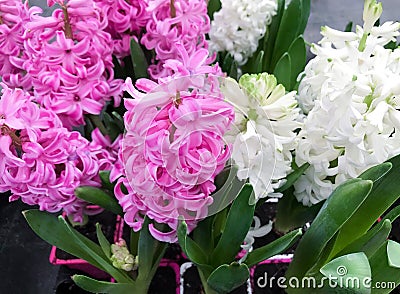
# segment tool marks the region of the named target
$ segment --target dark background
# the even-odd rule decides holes
[[[30,229],[23,218],[21,212],[30,207],[19,202],[8,203],[7,197],[3,196],[0,200],[0,294],[46,294],[53,293],[56,284],[59,268],[50,264],[48,260],[50,250],[50,246],[35,235]],[[362,23],[363,0],[312,0],[311,13],[309,23],[305,35],[306,42],[317,42],[320,38],[320,26],[327,25],[333,28],[343,30],[348,22],[351,21],[358,24]],[[400,20],[399,0],[382,0],[384,11],[381,21],[394,20]],[[30,4],[45,7],[47,1],[43,0],[29,0]],[[43,12],[47,15],[52,12],[46,8]]]

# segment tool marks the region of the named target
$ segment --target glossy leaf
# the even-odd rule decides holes
[[[301,35],[296,39],[294,40],[289,49],[288,52],[291,62],[291,86],[292,88],[286,90],[293,90],[293,88],[297,81],[297,78],[302,71],[303,73],[306,63],[306,47],[305,42],[302,35]]]
[[[148,78],[148,71],[147,73],[148,66],[146,58],[144,53],[140,45],[136,42],[134,38],[132,38],[130,44],[131,58],[133,66],[135,78],[137,79],[142,78]]]
[[[178,240],[181,247],[183,251],[190,260],[194,263],[198,265],[204,265],[208,263],[208,258],[196,242],[193,241],[187,234],[187,225],[185,221],[182,221],[179,226],[178,231]]]
[[[400,284],[400,269],[395,267],[390,266],[388,260],[388,242],[385,242],[377,251],[373,256],[369,258],[369,262],[371,267],[372,276],[372,280],[371,285],[373,286],[380,282],[381,286],[384,282],[386,285],[395,284],[391,287],[381,288],[374,287],[372,290],[372,294],[387,294],[392,292],[392,290]],[[394,254],[400,255],[400,252],[390,252]]]
[[[400,244],[391,240],[388,240],[387,247],[388,263],[390,267],[399,268],[400,268]]]
[[[277,35],[272,58],[271,65],[275,73],[278,62],[282,57],[288,50],[293,41],[298,37],[299,23],[301,20],[302,13],[301,8],[301,0],[292,0],[288,5],[283,14],[282,18]]]
[[[101,229],[101,226],[98,222],[96,225],[96,232],[97,238],[102,249],[106,257],[109,258],[111,257],[111,246],[109,242],[104,235]]]
[[[285,88],[286,90],[290,91],[291,87],[291,59],[288,53],[285,53],[277,63],[273,73],[274,75],[277,79],[278,83],[282,84]]]
[[[279,192],[281,193],[285,191],[289,188],[298,180],[301,175],[303,175],[310,165],[309,163],[306,163],[296,169],[286,177],[286,181],[284,185],[279,188],[275,190],[275,192]]]
[[[302,276],[317,262],[318,258],[329,241],[341,228],[345,224],[367,197],[372,187],[372,182],[367,180],[353,179],[342,184],[336,188],[326,201],[308,230],[306,231],[297,248],[292,262],[287,272],[288,277],[294,276],[298,277]]]
[[[341,283],[343,284],[340,290],[350,290],[354,291],[359,294],[367,294],[371,293],[371,289],[366,287],[361,281],[363,281],[366,279],[371,279],[371,271],[369,263],[367,256],[361,252],[338,257],[321,268],[320,272],[327,278],[337,278],[336,282],[340,279],[347,280],[353,279],[357,279],[361,283]]]
[[[301,18],[298,27],[297,35],[302,35],[304,32],[306,28],[310,14],[311,2],[311,0],[301,0]]]
[[[209,0],[207,8],[209,17],[212,22],[214,14],[214,13],[220,10],[221,8],[221,1],[219,0]]]
[[[358,178],[360,178],[366,180],[371,180],[374,182],[378,181],[379,180],[385,176],[392,168],[393,167],[392,163],[388,162],[386,162],[372,167],[367,170],[361,174]]]
[[[219,293],[228,293],[234,290],[246,282],[249,277],[249,268],[243,264],[233,263],[229,265],[225,264],[220,266],[212,272],[207,281],[210,287]]]
[[[99,172],[99,176],[100,178],[102,183],[102,187],[109,190],[109,191],[113,191],[114,190],[114,186],[110,181],[110,171],[101,171]]]
[[[222,264],[228,264],[233,261],[240,249],[240,246],[243,242],[249,230],[253,220],[255,205],[249,205],[249,201],[253,191],[252,185],[246,184],[241,191],[233,203],[229,211],[225,227],[220,239],[210,259],[213,265],[218,266]]]
[[[388,160],[393,166],[385,175],[375,182],[372,191],[366,200],[359,208],[348,222],[344,225],[339,234],[337,245],[332,253],[335,254],[342,250],[347,245],[367,232],[371,228],[378,218],[382,216],[387,210],[400,196],[400,187],[398,184],[398,180],[400,176],[400,155]],[[360,176],[365,177],[365,174]]]
[[[97,205],[118,215],[123,215],[122,209],[118,202],[114,197],[103,190],[95,187],[89,186],[82,186],[75,189],[75,195],[79,198],[93,204]]]
[[[81,288],[86,291],[93,293],[119,294],[134,293],[140,293],[138,288],[134,284],[122,283],[115,283],[100,281],[81,275],[74,275],[72,278],[75,283]]]
[[[277,36],[285,8],[285,0],[278,0],[277,3],[277,13],[273,18],[268,30],[269,33],[268,33],[267,37],[264,37],[264,42],[263,49],[265,53],[264,55],[263,68],[263,69],[269,73],[273,73],[274,68],[271,64],[271,60],[274,52],[274,48]]]
[[[302,230],[298,229],[287,234],[262,247],[256,249],[250,252],[245,260],[245,264],[251,267],[262,261],[267,259],[273,256],[281,253],[285,251],[291,247],[299,239],[302,234]]]
[[[263,71],[263,65],[264,51],[260,51],[257,56],[256,60],[254,62],[254,67],[252,71],[256,74],[264,72]]]

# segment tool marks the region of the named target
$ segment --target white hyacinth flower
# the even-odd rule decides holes
[[[341,32],[326,27],[322,28],[323,38],[318,45],[312,45],[312,52],[317,56],[307,64],[302,82],[300,82],[298,99],[301,107],[308,115],[305,119],[295,157],[298,166],[307,162],[312,165],[294,186],[297,199],[307,205],[315,204],[327,198],[337,186],[348,179],[356,177],[371,166],[378,164],[400,153],[400,85],[400,49],[390,50],[383,47],[388,43],[395,40],[399,33],[400,23],[388,22],[378,27],[371,27],[382,11],[376,1],[366,0],[364,15],[365,24],[363,28],[358,26],[355,32]]]
[[[240,66],[245,64],[248,58],[252,56],[257,49],[259,41],[266,33],[267,27],[272,22],[272,18],[277,12],[277,0],[262,0],[258,1],[248,0],[221,0],[221,8],[218,12],[214,13],[214,19],[211,24],[211,29],[209,34],[210,38],[210,52],[219,52],[226,51],[230,53]]]
[[[295,147],[296,135],[294,131],[300,127],[298,120],[299,112],[294,92],[286,94],[285,89],[282,85],[278,85],[275,76],[264,73],[251,75],[247,74],[241,77],[239,83],[232,79],[226,79],[222,89],[226,100],[232,103],[236,110],[236,128],[228,134],[227,140],[233,144],[232,159],[239,169],[237,175],[240,180],[248,179],[254,190],[255,201],[268,196],[273,197],[281,197],[279,193],[273,191],[285,183],[285,178],[291,171],[292,156],[291,152]]]

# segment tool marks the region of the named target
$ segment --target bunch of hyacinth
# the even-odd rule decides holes
[[[268,25],[272,23],[272,18],[277,12],[277,0],[263,0],[259,1],[245,0],[221,0],[222,7],[220,11],[214,13],[214,19],[211,24],[211,29],[209,34],[210,38],[210,52],[221,52],[225,51],[231,54],[238,64],[242,65],[246,63],[248,58],[252,56],[257,49],[259,44],[259,40],[266,34]]]
[[[26,58],[24,49],[23,48],[23,37],[25,30],[25,24],[29,21],[30,17],[37,9],[33,9],[29,10],[27,0],[24,4],[21,0],[0,0],[0,74],[3,83],[13,88],[17,87],[29,90],[31,87],[31,80],[29,75],[26,75],[23,69],[23,62]]]
[[[207,12],[207,3],[203,0],[173,0],[169,1],[159,0],[150,0],[147,10],[149,14],[149,19],[146,26],[146,31],[143,35],[140,41],[148,50],[154,50],[156,54],[154,64],[150,65],[149,70],[150,76],[154,79],[164,78],[172,75],[172,71],[165,67],[166,60],[179,60],[179,50],[175,44],[182,44],[189,55],[201,48],[207,49],[208,45],[205,36],[208,32],[210,27],[210,21]]]
[[[96,4],[102,11],[102,12],[107,19],[108,24],[104,31],[109,32],[113,41],[113,54],[118,58],[122,59],[130,54],[130,41],[132,37],[138,38],[142,30],[146,25],[149,19],[149,14],[146,10],[149,0],[130,1],[120,0],[94,0]]]
[[[378,164],[400,153],[400,89],[399,85],[400,75],[400,49],[385,49],[384,45],[394,40],[399,35],[400,23],[387,22],[380,26],[374,27],[382,12],[382,7],[373,0],[366,3],[364,13],[364,27],[356,27],[356,32],[341,32],[325,27],[321,29],[323,37],[319,45],[313,45],[312,51],[316,56],[307,66],[299,88],[299,102],[304,111],[308,114],[304,122],[304,129],[299,133],[300,140],[296,152],[296,162],[299,166],[307,161],[311,166],[295,185],[295,196],[306,205],[315,204],[327,198],[338,185],[348,179],[356,177],[371,166]]]
[[[119,106],[122,81],[114,79],[112,57],[113,48],[110,34],[104,31],[107,25],[107,20],[102,17],[101,11],[97,8],[92,0],[84,1],[78,0],[56,1],[61,7],[53,12],[52,17],[43,17],[38,15],[38,11],[31,17],[31,21],[26,25],[27,29],[24,38],[24,48],[28,58],[24,63],[24,68],[31,77],[32,81],[34,94],[38,103],[56,113],[62,121],[64,126],[68,128],[79,125],[84,123],[84,114],[99,115],[106,103],[114,96],[114,104]],[[53,5],[54,1],[49,1],[48,5]]]
[[[20,89],[11,90],[5,86],[0,102],[0,192],[11,191],[10,201],[20,199],[24,202],[31,205],[39,205],[40,209],[51,212],[64,211],[78,222],[82,221],[83,216],[87,211],[87,203],[76,198],[73,191],[80,186],[100,186],[99,171],[110,168],[115,159],[104,147],[106,139],[98,135],[98,131],[94,131],[94,140],[90,142],[84,138],[77,132],[71,132],[63,127],[61,122],[53,112],[40,107],[31,97]]]
[[[237,127],[227,134],[227,140],[233,143],[232,159],[239,169],[237,175],[240,180],[248,179],[254,190],[254,202],[267,196],[280,197],[280,193],[274,193],[274,190],[284,184],[286,176],[291,172],[292,152],[296,146],[296,130],[302,126],[298,121],[299,111],[295,97],[295,92],[286,93],[283,85],[278,85],[275,77],[266,73],[241,76],[239,83],[232,79],[226,79],[222,90],[227,100],[235,106],[235,123]]]

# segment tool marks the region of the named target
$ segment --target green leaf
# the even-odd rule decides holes
[[[246,282],[249,277],[249,271],[248,267],[244,264],[233,263],[229,265],[225,264],[220,266],[212,272],[207,281],[211,288],[212,288],[219,293],[228,293],[234,290]]]
[[[337,254],[335,255],[338,256],[345,255],[351,253],[360,252],[364,252],[367,257],[371,257],[386,241],[390,233],[392,226],[390,220],[386,219],[376,226],[378,229],[372,229],[364,235],[354,241]]]
[[[98,222],[96,225],[96,232],[99,243],[104,253],[107,258],[111,258],[111,246],[109,242],[105,236],[104,235],[101,229],[101,226]]]
[[[299,202],[294,195],[294,190],[292,186],[290,189],[283,192],[283,197],[279,201],[277,205],[276,220],[274,225],[276,230],[285,233],[296,228],[304,226],[308,222],[313,221],[320,210],[324,202],[319,203],[310,207],[306,206]]]
[[[199,246],[206,255],[207,255],[211,254],[214,249],[213,227],[215,217],[214,216],[210,216],[198,223],[196,227],[193,232],[193,239]]]
[[[139,232],[136,232],[132,229],[130,229],[130,250],[131,254],[135,256],[138,255],[138,250],[140,234],[140,230]]]
[[[89,186],[82,186],[75,189],[75,194],[78,198],[99,206],[114,213],[118,215],[123,215],[122,209],[117,200],[112,196],[103,190],[95,187]]]
[[[292,77],[291,70],[291,59],[288,53],[284,53],[277,63],[273,73],[276,78],[277,78],[278,83],[282,84],[285,88],[285,89],[289,91],[292,87],[291,86],[291,75]]]
[[[396,268],[400,268],[400,244],[391,240],[388,240],[387,247],[388,262],[389,266]]]
[[[81,288],[86,291],[93,293],[101,293],[116,294],[137,293],[141,293],[137,287],[132,283],[115,283],[100,281],[81,275],[75,275],[71,277],[75,283]]]
[[[271,65],[271,69],[274,69],[274,73],[278,62],[282,57],[288,50],[293,41],[298,37],[299,26],[302,22],[301,0],[292,0],[288,5],[283,14],[282,18],[277,35],[272,58]]]
[[[110,171],[101,171],[99,172],[99,176],[100,178],[102,183],[102,187],[109,190],[110,191],[114,191],[114,186],[110,181]]]
[[[400,187],[398,184],[398,180],[400,176],[400,156],[396,156],[388,161],[394,166],[386,173],[384,173],[385,169],[383,165],[380,168],[384,176],[376,181],[370,194],[366,200],[357,210],[348,222],[344,225],[339,234],[337,245],[331,254],[335,254],[342,250],[347,245],[367,232],[371,228],[378,218],[382,216],[385,212],[400,196]],[[360,175],[365,178],[366,174]],[[375,176],[373,180],[377,180]]]
[[[130,43],[131,57],[132,62],[134,71],[135,78],[137,79],[144,78],[148,78],[148,71],[147,73],[148,66],[146,58],[144,53],[140,45],[136,42],[134,38],[132,38]]]
[[[306,28],[310,14],[311,2],[310,0],[302,0],[301,3],[301,18],[300,23],[298,26],[297,36],[298,35],[302,35],[304,32]]]
[[[371,267],[372,277],[372,281],[371,285],[373,294],[384,294],[391,293],[394,288],[400,284],[400,269],[389,265],[388,257],[389,251],[389,242],[387,241],[381,246],[373,256],[369,258],[369,262]],[[380,288],[374,287],[378,282],[381,286],[384,282],[388,287],[385,288]],[[399,254],[395,247],[394,252],[390,252],[390,254]],[[392,287],[388,286],[391,285]]]
[[[253,220],[255,205],[249,205],[249,201],[253,191],[252,185],[246,184],[240,192],[230,208],[224,230],[218,243],[210,259],[213,265],[218,266],[222,264],[228,264],[233,261],[240,249],[240,246],[243,242],[249,230]]]
[[[230,69],[229,74],[228,76],[236,80],[238,79],[238,65],[236,61],[233,61],[232,65]]]
[[[366,287],[362,282],[366,279],[371,279],[371,271],[369,263],[367,256],[363,253],[354,253],[339,257],[333,260],[321,268],[320,271],[325,277],[329,278],[333,277],[338,279],[335,281],[339,281],[339,279],[350,280],[350,279],[359,281],[359,283],[353,282],[355,283],[344,283],[340,289],[342,292],[345,289],[353,290],[356,293],[363,294],[367,294],[371,293],[371,289]]]
[[[277,239],[265,246],[256,249],[250,252],[246,258],[245,263],[250,267],[254,266],[260,262],[285,251],[291,247],[299,239],[302,234],[302,230],[298,229],[287,234]]]
[[[347,181],[336,188],[326,201],[313,222],[302,238],[295,252],[293,260],[287,272],[288,277],[294,276],[301,277],[309,270],[318,259],[327,244],[350,218],[367,197],[372,187],[372,182],[367,180],[355,179]]]
[[[263,49],[265,53],[264,55],[263,68],[263,69],[269,73],[273,73],[273,66],[271,66],[271,60],[274,52],[274,48],[279,28],[285,8],[285,0],[278,0],[277,3],[278,8],[277,9],[277,13],[272,19],[271,25],[270,25],[268,29],[268,33],[267,37],[264,37],[264,42]]]
[[[221,1],[219,0],[209,0],[208,3],[207,9],[208,11],[208,15],[210,19],[210,21],[212,21],[214,17],[213,17],[215,12],[219,11],[221,8]]]
[[[366,180],[371,180],[374,182],[375,182],[379,180],[383,177],[391,170],[393,165],[389,162],[385,162],[385,163],[380,164],[370,168],[363,173],[357,178],[360,178]]]
[[[178,240],[181,247],[183,251],[190,260],[194,263],[198,265],[206,265],[208,262],[208,258],[207,256],[199,246],[199,245],[190,238],[187,234],[187,225],[185,221],[182,221],[179,226],[178,229]]]
[[[291,84],[292,88],[286,90],[289,90],[287,91],[293,90],[293,86],[297,83],[297,78],[302,71],[303,73],[306,63],[306,47],[305,42],[302,35],[300,35],[297,39],[296,38],[290,46],[290,47],[288,51],[289,57],[290,55],[291,67]]]
[[[254,63],[253,73],[257,73],[256,74],[264,72],[263,71],[263,65],[264,51],[260,51]]]
[[[274,191],[276,192],[280,192],[280,193],[285,191],[291,187],[308,168],[311,165],[308,163],[306,163],[296,169],[286,177],[286,181],[284,185],[279,188]]]

